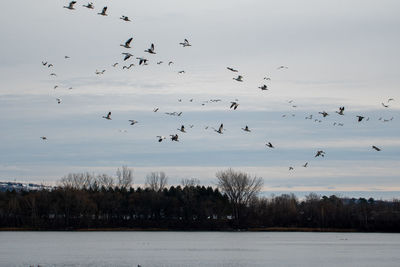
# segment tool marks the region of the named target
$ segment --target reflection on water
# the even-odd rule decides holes
[[[244,266],[399,266],[400,258],[400,234],[362,233],[315,233],[263,232],[0,232],[0,266],[27,266],[31,265],[52,266],[135,266],[139,264],[143,267],[152,266],[156,267],[199,266],[231,266],[235,267]]]

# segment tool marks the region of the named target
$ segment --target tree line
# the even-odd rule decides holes
[[[0,192],[0,228],[15,228],[45,230],[104,229],[154,229],[177,230],[222,230],[245,229],[267,229],[272,227],[333,229],[344,230],[400,232],[400,200],[387,201],[361,198],[342,198],[335,196],[322,196],[310,194],[300,201],[294,194],[286,194],[266,198],[259,195],[263,185],[262,179],[230,169],[216,173],[217,187],[201,186],[198,179],[184,179],[179,186],[167,186],[168,178],[163,172],[154,172],[147,175],[145,186],[133,188],[133,171],[124,167],[118,170],[116,178],[103,174],[97,175],[86,173],[70,174],[60,179],[58,186],[51,190],[46,189],[34,191],[14,191]]]

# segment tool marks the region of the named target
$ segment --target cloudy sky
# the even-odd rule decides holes
[[[322,0],[242,1],[183,1],[179,0],[130,1],[126,0],[94,1],[94,11],[83,7],[84,1],[77,1],[74,11],[63,8],[69,1],[40,0],[36,1],[21,0],[3,3],[3,12],[0,18],[0,113],[0,180],[52,182],[71,172],[88,172],[114,174],[117,168],[124,165],[134,169],[135,183],[140,185],[150,171],[165,171],[171,184],[177,184],[183,178],[199,178],[204,185],[215,183],[215,172],[229,167],[263,177],[266,191],[400,191],[400,93],[400,33],[400,2],[395,0],[371,1],[367,0],[335,1]],[[175,133],[179,134],[179,143],[166,140],[157,143],[156,135],[168,136]],[[139,66],[136,57],[146,57],[149,61],[148,66]],[[131,50],[119,46],[132,36]],[[121,52],[130,52],[135,56],[124,62]],[[230,102],[238,99],[238,110],[229,110]],[[155,56],[143,52],[155,43]],[[222,122],[226,129],[222,135],[214,131]],[[180,44],[186,37],[193,46],[183,48]],[[335,113],[340,106],[345,106],[344,117]],[[325,158],[314,156],[317,150],[325,150]],[[106,5],[108,16],[96,15]],[[176,129],[185,124],[188,133],[181,133]],[[181,116],[169,116],[164,112],[182,112]],[[232,80],[239,74],[243,76],[243,83]],[[132,21],[127,23],[118,18],[127,15]],[[129,71],[121,68],[132,63],[136,64]],[[102,119],[111,110],[112,120]],[[318,113],[323,111],[330,113],[325,119]],[[54,64],[51,68],[42,65],[42,61]],[[238,73],[227,71],[228,66],[237,69]],[[383,151],[372,150],[371,145],[379,146]],[[128,119],[140,121],[132,127]],[[96,70],[107,70],[101,75],[95,75]],[[262,91],[257,87],[268,85],[268,90]],[[248,124],[251,132],[240,130]],[[366,118],[357,123],[357,114]],[[275,149],[264,146],[271,141]],[[312,114],[313,120],[304,119]],[[221,102],[209,102],[213,98]],[[308,168],[302,167],[308,161]]]

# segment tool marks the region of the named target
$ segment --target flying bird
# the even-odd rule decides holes
[[[245,128],[242,128],[242,130],[247,132],[251,132],[251,131],[247,125],[246,124]]]
[[[125,55],[123,60],[125,61],[129,59],[129,58],[133,56],[132,54],[125,52],[121,54]]]
[[[68,6],[63,6],[63,7],[71,10],[75,10],[74,6],[76,3],[76,1],[71,1]]]
[[[275,148],[274,147],[271,142],[267,142],[269,143],[266,143],[266,147],[267,146],[271,148]]]
[[[55,65],[51,64],[48,64],[48,68],[53,67]]]
[[[320,115],[321,113],[323,117],[325,117],[329,115],[327,112],[323,111],[324,112],[319,112]]]
[[[389,98],[387,101],[387,102],[394,101],[394,98]]]
[[[158,142],[161,142],[165,139],[167,138],[164,136],[157,136],[158,140]]]
[[[48,62],[46,61],[47,62],[42,61],[42,65],[45,66],[46,66]]]
[[[43,140],[47,140],[47,137],[45,136],[39,137]]]
[[[181,127],[177,129],[180,131],[184,133],[186,133],[184,125],[181,125]]]
[[[132,37],[128,39],[124,44],[121,44],[119,45],[125,48],[131,48],[130,45],[131,42],[133,38]]]
[[[239,71],[231,67],[227,67],[227,69],[233,72],[237,72]]]
[[[213,128],[215,132],[220,133],[218,134],[223,134],[223,130],[224,130],[223,126],[222,122],[220,126],[217,131],[215,128]]]
[[[181,71],[179,71],[178,74],[182,74],[186,72],[183,70]]]
[[[294,169],[291,165],[289,168],[289,171],[294,170]]]
[[[173,61],[169,61],[168,65],[170,66],[170,65],[174,63]]]
[[[123,69],[129,69],[133,66],[135,65],[133,63],[128,66],[125,66],[124,64]]]
[[[129,120],[130,124],[130,125],[134,125],[135,124],[139,122],[135,120]]]
[[[178,134],[174,134],[176,135],[170,135],[171,137],[171,141],[178,141],[176,142],[180,141],[178,139]]]
[[[60,104],[61,103],[61,99],[60,98],[56,98],[57,103]]]
[[[306,168],[308,166],[308,162],[307,162],[303,165],[302,166]]]
[[[184,39],[184,41],[180,43],[178,43],[184,47],[191,46],[191,45],[187,39]]]
[[[384,105],[386,104],[382,103],[382,106],[386,108],[390,107],[388,106],[390,105]]]
[[[376,150],[377,151],[381,151],[381,149],[373,145],[372,144],[372,148]]]
[[[232,109],[236,110],[239,105],[237,102],[231,102],[230,109],[234,108]]]
[[[284,65],[280,66],[277,68],[278,70],[281,69],[288,69],[288,67],[286,66],[282,66]]]
[[[106,13],[107,10],[107,6],[105,6],[106,7],[103,7],[102,11],[100,13],[96,13],[103,16],[108,16]]]
[[[105,74],[103,73],[107,70],[98,71],[97,69],[95,72],[96,75],[100,75]]]
[[[102,118],[104,118],[108,120],[111,120],[111,112],[108,112],[107,116],[102,116]]]
[[[163,63],[163,61],[158,61],[157,64],[159,65]]]
[[[240,75],[236,78],[232,78],[235,80],[241,82],[243,82],[242,78],[244,78]]]
[[[358,118],[358,122],[360,122],[365,118],[362,116],[355,116]]]
[[[57,74],[55,73],[51,73],[50,76],[57,76]]]
[[[339,111],[334,111],[340,115],[344,115],[344,113],[343,113],[345,108],[344,105],[343,107],[339,107]]]
[[[152,43],[149,49],[143,51],[151,54],[156,54],[154,51],[155,47],[154,49],[154,44]]]
[[[117,63],[115,63],[111,66],[115,67],[119,64]]]
[[[123,14],[120,18],[121,20],[129,22],[132,21],[127,17],[129,16],[124,16]]]
[[[320,156],[324,157],[325,153],[324,151],[321,150],[317,151],[317,152],[315,156],[316,157]]]
[[[148,60],[144,58],[137,57],[136,59],[140,60],[139,61],[139,65],[143,65],[141,64],[145,65],[149,65],[147,63]]]
[[[258,88],[262,90],[268,90],[267,85],[263,84],[265,85],[263,85],[259,87]]]
[[[93,3],[91,2],[86,5],[83,5],[83,7],[85,7],[89,9],[94,9]]]
[[[157,112],[159,109],[160,108],[155,108],[154,107],[153,112]]]

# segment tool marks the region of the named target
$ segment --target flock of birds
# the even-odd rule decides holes
[[[133,36],[128,39],[119,45],[125,50],[122,54],[122,62],[126,62],[135,56],[134,55],[126,51],[132,48]],[[328,116],[332,115],[323,109],[317,114],[310,114],[304,119],[320,123]],[[176,132],[167,136],[161,135],[156,135],[156,141],[160,142],[160,143],[169,138],[173,142],[179,142],[179,136]],[[258,87],[261,91],[265,91],[269,90],[269,86],[266,83],[272,79],[269,77],[264,77],[262,84]],[[206,130],[210,128],[216,133],[220,134],[224,134],[225,128],[223,122],[217,128],[206,126]],[[143,56],[139,57],[136,57],[139,66],[150,64],[150,60]],[[157,54],[155,46],[152,42],[149,47],[142,52],[149,53],[149,56]],[[237,110],[240,104],[238,99],[230,102],[229,109],[232,110]],[[69,10],[74,10],[77,3],[77,1],[72,1],[67,5],[62,7]],[[364,120],[369,122],[370,118],[363,115],[357,115],[355,121],[359,123]],[[341,106],[334,112],[340,116],[345,116],[345,107]],[[185,38],[183,41],[179,43],[183,48],[190,47],[193,45]],[[325,151],[321,150],[317,150],[315,153],[314,158],[321,157],[321,158],[325,157]],[[386,101],[381,103],[383,108],[389,108],[389,104],[393,101],[395,101],[394,98],[390,98]],[[234,81],[242,83],[244,79],[243,75],[236,74],[238,76],[232,78]],[[184,112],[176,112],[164,112],[167,115],[180,117]],[[108,16],[107,11],[107,6],[104,6],[98,14],[102,16]],[[277,147],[268,140],[265,143],[266,148],[270,149],[274,149]],[[203,102],[202,105],[209,103],[214,103],[221,102],[221,99],[211,99]],[[108,111],[102,118],[106,120],[112,120],[112,112]],[[47,61],[42,61],[43,67],[52,68],[55,66]],[[131,19],[127,16],[123,15],[118,18],[125,22],[131,22]],[[233,67],[229,66],[225,68],[232,73],[237,73],[240,71]],[[94,3],[90,2],[82,6],[88,9],[94,9]],[[95,70],[95,75],[104,75],[107,69]],[[181,125],[177,130],[181,133],[187,133],[185,126]],[[122,69],[129,69],[135,66],[134,62],[123,66]],[[252,132],[249,126],[245,125],[241,130],[248,133]],[[288,67],[283,65],[275,68],[280,71],[288,70]],[[132,126],[139,123],[137,120],[131,119],[128,124]],[[382,149],[374,144],[370,147],[376,151],[381,151]],[[386,122],[392,121],[393,117],[388,119],[380,117],[379,120]],[[294,109],[298,106],[293,103],[293,99],[286,102],[288,102]],[[334,122],[333,126],[342,126],[345,124],[341,122]],[[309,166],[309,162],[306,162],[300,166],[305,168]],[[61,105],[62,101],[61,98],[56,98],[57,103]],[[121,63],[115,62],[111,67],[116,67]],[[169,61],[167,66],[171,66],[175,62]],[[184,74],[185,70],[180,70],[177,74]],[[156,107],[152,112],[158,112],[160,108]],[[289,171],[294,170],[294,166],[289,166]],[[163,61],[156,61],[158,65],[163,64]],[[42,136],[41,139],[48,140],[47,136]],[[53,72],[49,75],[56,77],[56,73]],[[59,85],[54,85],[54,89],[58,89]],[[282,117],[286,117],[288,115],[283,113]],[[190,129],[194,127],[194,125],[189,125]],[[69,56],[64,56],[65,59],[69,59]],[[178,99],[178,102],[182,102],[182,99]],[[193,102],[193,98],[188,101]],[[67,88],[72,90],[72,87]],[[295,116],[295,114],[290,115]]]

